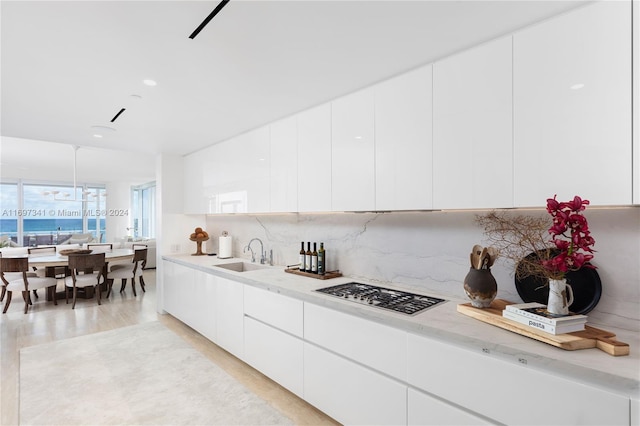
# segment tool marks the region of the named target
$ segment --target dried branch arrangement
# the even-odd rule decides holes
[[[514,215],[507,211],[492,211],[483,215],[476,215],[476,223],[484,229],[484,233],[487,237],[491,245],[498,249],[500,256],[513,262],[517,267],[515,271],[517,279],[521,279],[531,276],[548,276],[548,270],[540,261],[552,259],[554,255],[553,247],[550,247],[548,230],[552,223],[551,219],[547,217],[538,217],[518,214]],[[539,256],[529,255],[536,252]]]

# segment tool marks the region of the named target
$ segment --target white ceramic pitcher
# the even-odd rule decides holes
[[[566,279],[557,280],[549,279],[549,297],[547,307],[547,311],[552,314],[559,315],[569,315],[569,306],[574,302],[574,298],[571,286],[567,285]]]

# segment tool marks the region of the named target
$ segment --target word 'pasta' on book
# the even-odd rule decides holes
[[[503,313],[503,317],[519,323],[553,335],[569,333],[577,331],[581,331],[585,329],[585,323],[562,323],[558,325],[555,325],[543,323],[533,318],[525,317],[510,311],[504,310]]]

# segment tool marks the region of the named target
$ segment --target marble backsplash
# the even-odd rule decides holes
[[[273,250],[274,265],[297,264],[301,241],[323,242],[327,253],[327,270],[340,270],[344,275],[381,284],[395,283],[460,299],[465,298],[462,282],[469,268],[469,254],[474,244],[487,244],[483,231],[475,222],[477,212],[465,211],[428,212],[246,215],[210,216],[206,218],[207,230],[212,237],[205,250],[214,253],[217,249],[217,237],[225,230],[233,237],[233,257],[251,258],[243,249],[251,239],[257,237],[263,241],[266,251]],[[617,327],[640,332],[640,208],[621,208],[617,209],[590,209],[586,213],[596,244],[595,264],[603,286],[602,296],[596,308],[589,313],[590,323]],[[512,264],[500,258],[491,269],[498,283],[498,297],[515,301],[521,301],[515,288]],[[528,212],[535,215],[547,214],[542,210]]]

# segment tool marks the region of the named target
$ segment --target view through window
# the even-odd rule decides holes
[[[17,246],[29,246],[53,244],[61,244],[70,239],[72,234],[91,233],[96,243],[105,239],[105,191],[103,187],[87,185],[76,187],[75,194],[73,186],[25,183],[20,182],[0,184],[0,237],[9,239]]]
[[[138,186],[133,188],[132,195],[133,225],[132,234],[134,238],[155,238],[155,182]]]

